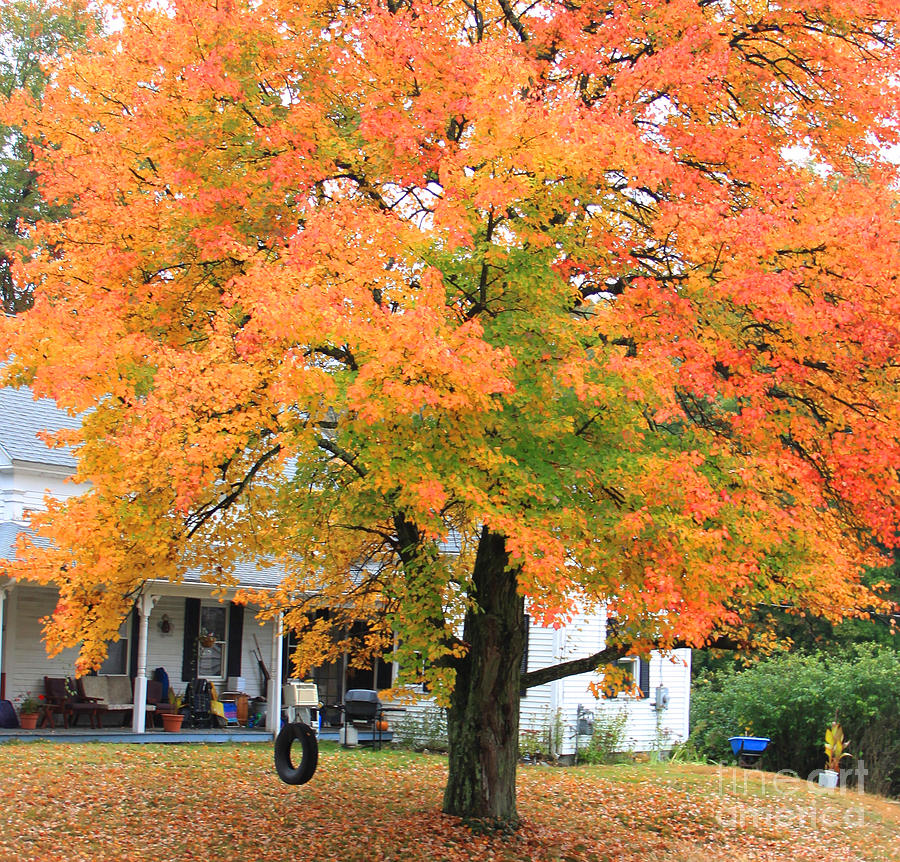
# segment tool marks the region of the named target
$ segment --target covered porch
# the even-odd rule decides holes
[[[84,727],[84,718],[74,726],[65,727],[62,715],[40,716],[41,724],[37,729],[0,729],[0,742],[13,739],[70,742],[164,743],[189,742],[259,742],[276,736],[283,718],[282,689],[290,674],[290,655],[294,645],[292,633],[286,635],[280,619],[257,621],[253,608],[234,604],[227,593],[223,602],[212,598],[210,585],[198,582],[176,584],[150,581],[135,602],[134,609],[120,630],[120,640],[110,647],[110,667],[101,668],[100,676],[110,673],[132,681],[128,711],[103,713],[99,728]],[[67,650],[51,660],[43,649],[39,621],[53,610],[57,595],[54,589],[6,580],[0,584],[0,696],[44,695],[45,677],[74,677],[75,650]],[[157,666],[167,670],[174,693],[181,695],[189,681],[198,677],[212,678],[221,702],[234,701],[238,691],[256,705],[257,720],[252,727],[229,720],[227,727],[191,728],[186,720],[180,731],[173,733],[159,728],[147,706],[147,688]],[[342,741],[344,693],[350,688],[383,689],[391,686],[394,669],[390,661],[380,660],[367,669],[353,668],[347,654],[335,663],[316,668],[312,673],[323,708],[314,715],[319,740]],[[373,741],[374,734],[360,727],[356,740],[362,745]],[[381,731],[381,742],[391,742],[392,731]]]
[[[147,683],[158,667],[166,671],[171,690],[180,696],[188,683],[200,676],[212,680],[221,701],[234,700],[237,694],[259,702],[265,713],[260,728],[235,727],[219,728],[223,734],[252,730],[252,739],[277,732],[281,710],[281,689],[284,660],[280,620],[256,620],[254,609],[232,602],[234,589],[227,591],[223,601],[213,597],[213,586],[199,581],[176,584],[149,581],[128,619],[122,624],[117,641],[111,644],[107,664],[100,669],[100,676],[130,678],[129,716],[104,714],[104,725],[130,723],[131,727],[99,727],[103,735],[129,736],[142,734],[155,735],[147,705]],[[45,678],[74,678],[76,650],[68,649],[53,658],[47,657],[41,637],[41,620],[52,612],[57,600],[55,589],[0,578],[0,698],[12,700],[16,708],[24,697],[45,698]],[[46,726],[36,731],[0,730],[1,739],[11,733],[58,739],[64,732],[83,740],[89,729]],[[264,576],[257,575],[257,587]]]
[[[142,744],[161,744],[270,743],[273,735],[265,728],[230,727],[224,728],[201,729],[185,728],[177,732],[167,732],[155,729],[145,729],[142,733],[129,728],[117,728],[111,727],[96,729],[85,727],[64,728],[60,727],[30,730],[22,729],[0,729],[0,744],[14,741],[25,742],[46,741],[66,744],[87,743]],[[338,743],[342,741],[339,728],[328,727],[317,730],[318,741]],[[366,745],[375,742],[375,733],[367,730],[356,730],[357,744]],[[389,744],[393,739],[393,732],[381,731],[381,744]]]

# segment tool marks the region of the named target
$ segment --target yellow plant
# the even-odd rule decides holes
[[[827,768],[836,772],[840,771],[840,761],[845,757],[851,756],[850,753],[844,750],[844,735],[841,725],[835,720],[826,731],[824,748],[827,760]]]

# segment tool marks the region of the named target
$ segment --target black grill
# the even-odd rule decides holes
[[[381,717],[382,705],[376,690],[353,689],[346,692],[344,700],[344,711],[348,721],[360,721],[371,722]]]

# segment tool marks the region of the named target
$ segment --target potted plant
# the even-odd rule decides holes
[[[180,731],[184,717],[182,713],[174,712],[176,713],[160,713],[160,717],[162,720],[164,732],[176,732]]]
[[[18,706],[20,727],[31,730],[36,729],[41,701],[45,698],[42,694],[35,698],[30,691],[16,699]]]
[[[831,789],[837,787],[840,775],[840,761],[845,757],[851,756],[849,752],[845,751],[845,743],[843,731],[839,723],[835,720],[826,730],[824,747],[826,756],[826,769],[820,772],[818,776],[818,782],[820,786]]]

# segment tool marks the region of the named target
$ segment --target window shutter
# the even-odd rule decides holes
[[[135,607],[131,613],[131,632],[130,637],[128,666],[123,670],[134,679],[136,677],[138,669],[138,644],[140,633],[140,628],[139,613]]]
[[[244,606],[231,601],[229,609],[229,617],[227,637],[227,644],[226,675],[230,677],[239,677],[241,673]]]
[[[283,637],[282,662],[282,679],[287,680],[293,677],[294,668],[292,658],[294,652],[298,645],[297,635],[293,628],[285,627]]]
[[[199,637],[201,600],[193,598],[185,598],[185,611],[182,670],[181,677],[182,681],[188,682],[194,679],[197,673],[197,642]]]
[[[640,658],[639,675],[639,686],[642,698],[648,698],[650,693],[650,666],[649,661]]]
[[[382,657],[376,658],[377,666],[377,679],[376,688],[380,690],[391,688],[393,684],[393,666],[391,662]]]
[[[523,651],[520,663],[520,676],[528,672],[528,657],[530,626],[530,614],[524,614],[524,642]],[[523,688],[520,691],[520,697],[523,698],[527,696],[527,689]]]

